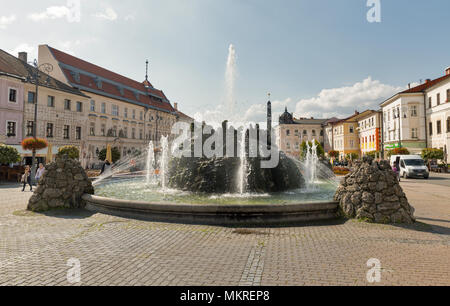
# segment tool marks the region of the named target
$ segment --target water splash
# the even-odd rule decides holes
[[[225,104],[226,111],[229,118],[233,118],[234,113],[235,109],[235,83],[237,74],[236,63],[236,52],[233,44],[230,43],[225,76],[226,89]]]
[[[246,152],[246,138],[247,130],[248,130],[245,126],[242,130],[240,142],[240,151],[239,155],[240,159],[240,166],[238,176],[238,186],[239,192],[241,195],[245,193],[247,188],[248,180],[248,162]]]
[[[318,160],[317,149],[317,145],[315,140],[312,141],[312,145],[311,147],[308,141],[307,144],[307,151],[305,161],[305,179],[307,190],[311,190],[315,189],[316,185],[317,177],[317,170],[319,159]]]
[[[169,150],[168,137],[166,136],[162,136],[161,139],[161,149],[162,149],[161,153],[160,170],[161,182],[161,186],[163,190],[167,189],[168,178],[168,174],[169,154]]]
[[[154,166],[155,157],[153,141],[150,141],[148,147],[146,165],[146,184],[149,185],[152,181],[153,176],[155,171]]]

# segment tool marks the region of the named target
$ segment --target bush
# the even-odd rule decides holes
[[[421,153],[423,159],[428,162],[430,160],[443,160],[444,158],[444,151],[440,149],[427,148],[422,151],[422,155]]]
[[[48,144],[46,140],[45,139],[37,138],[28,138],[23,140],[21,145],[24,150],[31,150],[29,151],[35,150],[39,150],[47,148]]]
[[[349,160],[353,160],[351,161],[359,159],[359,155],[355,153],[350,153],[346,155],[346,159]]]
[[[405,148],[395,148],[395,149],[388,151],[387,155],[389,158],[394,155],[410,155],[410,152]]]
[[[76,146],[72,146],[68,145],[69,146],[64,146],[59,148],[57,156],[60,156],[67,155],[69,158],[78,160],[79,158],[80,153],[78,148]]]
[[[380,152],[378,151],[372,151],[367,153],[366,152],[366,156],[368,156],[374,158],[374,159],[378,157],[376,156],[381,156]]]
[[[0,165],[4,164],[8,165],[12,163],[17,163],[21,161],[21,157],[18,151],[13,147],[6,145],[0,144]]]
[[[303,141],[301,145],[301,152],[300,156],[303,160],[306,156],[307,152],[307,142],[311,148],[313,144],[314,143],[310,142]],[[323,157],[324,155],[324,150],[320,143],[316,140],[315,139],[315,143],[317,146],[317,154],[319,157]]]
[[[121,156],[121,154],[119,150],[115,147],[111,149],[112,155],[112,162],[114,163],[119,160],[120,160]],[[106,154],[107,150],[106,149],[103,149],[99,152],[98,156],[99,160],[104,161],[106,158]]]

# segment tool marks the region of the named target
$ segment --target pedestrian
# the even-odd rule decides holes
[[[36,181],[39,182],[40,178],[41,178],[45,171],[45,169],[42,163],[41,164],[40,162],[39,167],[36,172]]]
[[[394,162],[393,167],[392,165],[392,169],[396,175],[397,178],[400,183],[400,170],[397,162]]]
[[[31,174],[30,166],[27,165],[25,168],[25,171],[23,175],[21,180],[23,184],[23,188],[22,192],[26,191],[25,190],[26,185],[29,184],[30,188],[30,191],[32,191]]]
[[[106,160],[102,167],[101,172],[100,174],[104,174],[105,172],[109,172],[109,171],[111,167],[111,165],[109,161],[107,160]]]

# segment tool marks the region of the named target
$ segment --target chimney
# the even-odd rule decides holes
[[[174,106],[175,110],[178,110],[178,103],[174,103]]]
[[[450,67],[448,67],[447,69],[446,67],[445,74],[446,75],[448,75],[446,76],[450,75]]]
[[[355,115],[359,115],[359,113],[356,109],[355,111]]]
[[[19,52],[18,54],[18,58],[22,61],[26,63],[27,63],[27,52]]]
[[[425,82],[426,85],[428,83],[431,82],[431,79],[426,79]]]

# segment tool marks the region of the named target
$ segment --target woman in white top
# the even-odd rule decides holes
[[[45,170],[45,169],[42,163],[40,163],[39,166],[38,170],[37,168],[35,179],[36,177],[36,181],[39,181],[43,174],[44,174]]]

